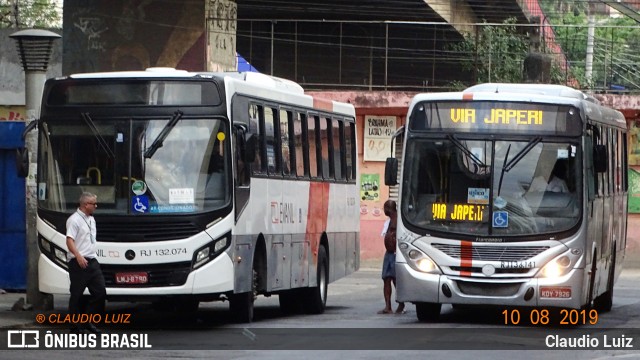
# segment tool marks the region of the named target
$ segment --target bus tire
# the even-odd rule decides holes
[[[234,319],[238,323],[249,323],[253,321],[254,315],[254,303],[256,296],[256,281],[257,273],[255,269],[253,269],[252,284],[251,286],[253,290],[248,292],[240,293],[231,295],[230,300],[230,310]]]
[[[612,263],[609,270],[607,288],[606,292],[596,297],[593,302],[593,308],[599,312],[608,312],[612,309],[613,301],[614,286],[615,276],[615,267],[616,261],[615,244],[614,246],[612,259]]]
[[[414,305],[416,305],[416,312],[418,320],[422,322],[433,322],[438,320],[441,310],[441,304],[437,303],[418,302]]]
[[[320,245],[318,250],[317,265],[317,286],[305,289],[306,293],[304,304],[306,313],[313,314],[319,314],[323,313],[326,307],[328,283],[329,277],[329,263],[325,248],[324,246]]]

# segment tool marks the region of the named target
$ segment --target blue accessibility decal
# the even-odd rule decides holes
[[[150,208],[149,205],[149,200],[148,196],[142,195],[137,195],[139,196],[134,196],[132,199],[132,204],[131,208],[134,213],[148,213]]]
[[[508,227],[508,212],[504,211],[497,211],[493,212],[493,227],[496,228],[504,228]]]

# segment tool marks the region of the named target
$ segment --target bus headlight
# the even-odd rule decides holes
[[[431,273],[436,274],[441,273],[440,270],[433,260],[425,254],[419,250],[414,248],[410,248],[406,253],[407,263],[413,268],[418,271],[426,273]]]
[[[55,263],[59,266],[65,269],[68,268],[66,256],[67,252],[53,243],[41,236],[39,236],[39,246],[41,253],[47,257],[50,260]]]
[[[571,268],[572,262],[570,257],[564,254],[552,260],[543,267],[540,272],[540,276],[547,278],[556,278],[564,275],[568,273]]]
[[[230,243],[231,233],[227,233],[221,237],[212,242],[211,242],[197,250],[194,254],[192,268],[194,269],[198,268],[207,263],[216,257],[226,249],[227,249]]]

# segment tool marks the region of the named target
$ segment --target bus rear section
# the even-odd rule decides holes
[[[416,303],[418,319],[433,320],[438,317],[442,304],[581,309],[592,305],[602,311],[610,311],[614,280],[619,274],[624,251],[626,223],[615,218],[626,218],[625,141],[624,130],[619,113],[612,112],[619,120],[611,121],[586,116],[585,106],[592,115],[594,104],[577,97],[550,95],[559,89],[552,87],[528,92],[483,92],[418,95],[411,104],[402,159],[390,159],[401,164],[398,243],[396,259],[398,300]],[[398,180],[389,177],[387,184],[392,185]]]

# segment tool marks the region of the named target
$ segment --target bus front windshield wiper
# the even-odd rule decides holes
[[[461,143],[459,139],[453,135],[448,134],[447,138],[453,143],[469,158],[478,166],[484,168],[488,167],[485,163],[469,150],[466,146]]]
[[[169,121],[164,127],[160,133],[155,139],[148,149],[147,148],[144,154],[144,158],[151,158],[159,148],[163,146],[163,142],[180,119],[182,118],[183,114],[181,111],[176,111],[173,116]]]
[[[509,172],[525,156],[540,142],[542,141],[542,137],[536,137],[529,141],[529,143],[522,149],[510,160],[508,160],[509,153],[511,148],[511,144],[509,144],[503,163],[503,165],[499,181],[498,192],[498,197],[500,194],[501,186],[503,178],[505,172]]]
[[[102,148],[105,152],[108,155],[112,158],[115,158],[115,155],[111,149],[106,141],[99,132],[95,124],[88,113],[79,113],[82,119],[91,130],[98,143]]]

